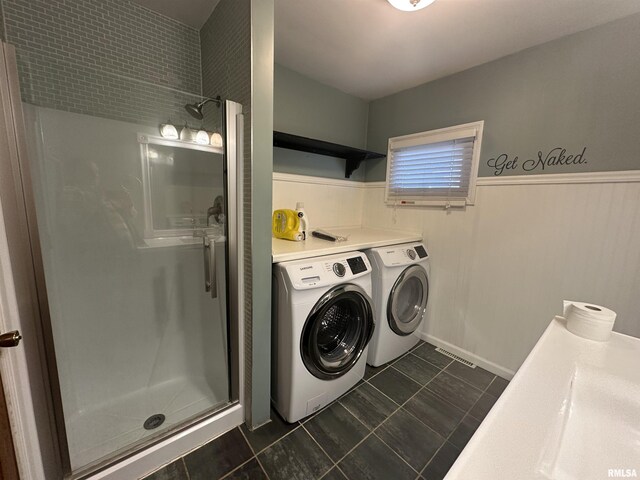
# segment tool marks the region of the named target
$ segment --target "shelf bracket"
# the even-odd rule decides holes
[[[350,178],[352,174],[355,170],[359,168],[360,165],[362,160],[360,159],[346,159],[345,170],[345,178]]]

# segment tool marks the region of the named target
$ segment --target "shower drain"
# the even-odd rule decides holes
[[[155,414],[151,416],[144,422],[143,426],[145,430],[150,430],[154,429],[156,428],[163,424],[165,420],[165,415],[161,414]]]

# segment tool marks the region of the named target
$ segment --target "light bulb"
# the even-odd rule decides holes
[[[211,135],[211,140],[210,144],[213,146],[218,147],[222,147],[223,145],[223,141],[222,136],[218,133],[216,132]]]
[[[416,11],[425,8],[431,4],[436,0],[387,0],[391,5],[397,9],[403,11]]]
[[[209,144],[209,135],[203,128],[196,133],[195,142],[199,144],[203,144],[205,145]]]
[[[172,139],[178,139],[179,137],[177,130],[175,126],[169,123],[165,124],[162,124],[160,129],[160,133],[162,137]]]
[[[180,140],[185,141],[195,141],[195,137],[196,133],[193,129],[191,129],[186,123],[184,127],[181,131],[180,134]]]

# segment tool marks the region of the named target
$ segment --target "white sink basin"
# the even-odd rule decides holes
[[[445,480],[486,480],[507,479],[530,480],[600,480],[610,478],[640,478],[640,339],[614,333],[608,342],[597,342],[581,338],[567,331],[563,318],[555,317],[509,385],[480,426],[447,475]]]
[[[607,478],[609,469],[630,467],[640,459],[640,383],[638,379],[628,378],[624,374],[628,367],[623,365],[613,370],[624,375],[616,375],[603,368],[583,364],[576,366],[567,396],[553,428],[554,432],[542,461],[541,472],[551,480],[575,480]]]

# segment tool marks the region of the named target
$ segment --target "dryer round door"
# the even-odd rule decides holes
[[[393,332],[399,335],[404,336],[409,335],[415,331],[423,319],[428,299],[429,289],[428,277],[424,268],[418,265],[413,265],[404,270],[399,276],[393,286],[390,293],[387,304],[387,316],[389,325]]]
[[[309,372],[318,378],[327,380],[336,378],[345,374],[357,363],[373,334],[374,324],[370,297],[359,286],[351,284],[344,284],[336,287],[327,292],[316,304],[307,318],[302,332],[300,345],[303,362]]]

